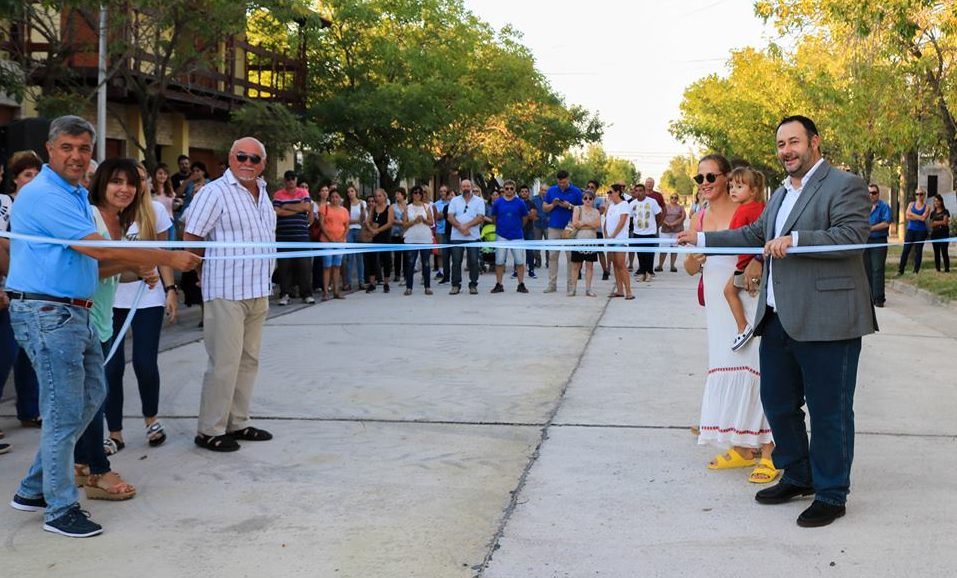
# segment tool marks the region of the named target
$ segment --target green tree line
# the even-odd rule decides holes
[[[508,26],[498,30],[466,9],[461,0],[242,0],[44,0],[33,2],[0,0],[0,6],[11,22],[28,21],[52,48],[37,62],[20,61],[24,75],[0,74],[0,88],[11,94],[23,94],[23,82],[39,70],[45,74],[38,109],[47,116],[78,111],[95,101],[88,79],[77,78],[70,69],[71,40],[56,22],[62,18],[81,18],[94,28],[101,3],[110,9],[110,81],[122,79],[143,116],[142,140],[137,126],[126,131],[151,164],[155,161],[158,116],[167,109],[169,84],[192,71],[222,66],[222,55],[208,48],[227,37],[244,31],[250,42],[306,56],[305,109],[291,110],[283,104],[263,102],[234,112],[230,126],[234,132],[254,130],[272,150],[292,145],[332,158],[345,175],[375,177],[379,185],[391,190],[400,179],[469,174],[483,180],[504,176],[528,182],[552,172],[565,151],[599,141],[605,128],[598,116],[582,107],[565,102],[538,69],[519,32]],[[154,79],[133,73],[119,64],[144,52],[155,55]],[[134,22],[140,33],[127,33]]]
[[[878,180],[895,188],[902,184],[905,200],[911,199],[917,184],[917,174],[920,163],[932,157],[946,159],[952,172],[957,168],[957,79],[955,60],[957,45],[957,3],[952,1],[910,0],[760,0],[754,3],[756,16],[774,25],[780,39],[761,49],[748,48],[731,52],[726,75],[711,74],[686,88],[679,115],[669,129],[678,138],[727,155],[746,159],[775,179],[783,176],[774,155],[773,138],[775,124],[787,114],[804,114],[815,119],[821,131],[825,154],[832,162],[847,167],[869,181]]]

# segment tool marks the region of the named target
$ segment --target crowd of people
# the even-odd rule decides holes
[[[210,181],[203,165],[181,157],[177,174],[160,164],[150,174],[140,161],[113,158],[98,165],[91,160],[95,131],[86,120],[69,115],[52,121],[47,146],[48,164],[28,150],[10,158],[15,195],[0,197],[0,225],[16,233],[67,240],[167,240],[244,242],[261,246],[180,251],[9,241],[0,242],[0,272],[9,270],[4,292],[0,292],[0,385],[13,366],[20,423],[42,430],[37,456],[10,504],[18,511],[44,511],[44,530],[77,538],[103,532],[78,505],[78,486],[89,499],[127,500],[137,491],[111,468],[109,457],[126,447],[122,416],[125,360],[122,346],[104,366],[104,359],[137,297],[143,291],[132,322],[132,363],[139,389],[145,441],[155,448],[168,438],[159,415],[159,339],[163,322],[176,318],[181,286],[190,285],[203,309],[203,338],[209,361],[203,379],[195,446],[220,453],[240,450],[240,441],[269,441],[273,434],[251,425],[249,406],[258,370],[262,330],[275,282],[280,286],[279,305],[288,305],[294,293],[307,304],[345,297],[353,289],[390,292],[390,282],[404,281],[406,296],[414,294],[417,272],[426,295],[432,295],[432,282],[450,285],[450,295],[460,294],[467,273],[469,294],[477,294],[481,273],[494,270],[493,294],[503,293],[509,264],[519,293],[529,293],[524,279],[547,267],[546,293],[557,293],[560,255],[565,253],[565,295],[575,297],[583,276],[585,297],[597,297],[595,263],[600,263],[602,280],[614,279],[610,296],[633,301],[632,278],[647,283],[666,268],[677,273],[677,254],[664,245],[655,252],[589,251],[584,243],[569,251],[540,251],[521,245],[479,250],[473,241],[669,239],[666,243],[703,246],[764,247],[764,255],[687,255],[684,270],[700,277],[698,299],[707,312],[709,365],[697,431],[699,443],[727,448],[707,465],[710,469],[751,468],[750,483],[780,483],[756,494],[760,503],[779,503],[813,492],[817,499],[797,520],[802,526],[824,525],[844,514],[853,445],[853,395],[861,337],[878,329],[872,306],[883,306],[883,277],[876,287],[874,248],[820,259],[786,256],[789,247],[886,241],[889,220],[871,185],[870,223],[863,183],[823,161],[816,126],[806,117],[786,117],[777,129],[778,156],[789,176],[765,204],[766,183],[761,172],[715,153],[701,159],[695,179],[699,190],[690,214],[672,194],[666,203],[651,179],[635,184],[614,183],[600,196],[601,183],[590,181],[580,190],[562,170],[533,196],[530,187],[507,180],[484,196],[470,180],[438,188],[435,200],[426,186],[375,192],[363,200],[354,186],[322,185],[312,195],[292,170],[284,175],[284,187],[270,195],[261,176],[266,164],[266,148],[252,136],[233,142],[223,176]],[[382,244],[383,249],[315,258],[257,259],[275,241]],[[938,198],[930,208],[921,195],[907,209],[909,239],[918,240],[950,221]],[[448,244],[448,248],[403,251],[397,244]],[[812,441],[803,432],[805,399],[811,415]],[[946,248],[935,260],[949,270]]]

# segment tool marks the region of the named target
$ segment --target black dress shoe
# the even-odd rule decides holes
[[[815,500],[797,519],[797,524],[802,527],[819,527],[828,525],[838,518],[843,517],[846,512],[846,507],[842,505],[838,506]]]
[[[775,486],[758,491],[755,496],[756,501],[763,504],[778,504],[786,502],[796,497],[813,495],[814,491],[812,488],[797,486],[785,481],[781,481]]]

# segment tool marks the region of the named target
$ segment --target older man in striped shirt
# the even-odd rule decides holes
[[[213,451],[226,452],[241,449],[237,440],[262,441],[272,439],[270,432],[249,426],[249,405],[258,370],[262,328],[268,312],[268,298],[272,291],[271,278],[275,260],[245,257],[273,252],[274,248],[215,248],[194,251],[207,257],[202,270],[202,290],[204,302],[204,341],[209,360],[203,381],[196,445]],[[276,215],[266,191],[265,182],[260,176],[266,165],[266,152],[262,142],[246,136],[234,142],[229,153],[228,169],[222,177],[206,185],[194,199],[186,215],[185,241],[203,240],[229,242],[270,243],[275,241]]]

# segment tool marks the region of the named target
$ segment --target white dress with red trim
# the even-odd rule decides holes
[[[705,385],[701,411],[699,444],[711,444],[724,448],[735,446],[757,448],[772,441],[770,427],[764,414],[760,398],[759,338],[755,337],[744,347],[735,352],[731,351],[732,342],[738,331],[723,291],[726,284],[734,272],[737,259],[735,255],[709,255],[703,269],[709,353],[709,369]],[[748,318],[752,323],[756,307],[756,299],[743,290],[739,293]]]

